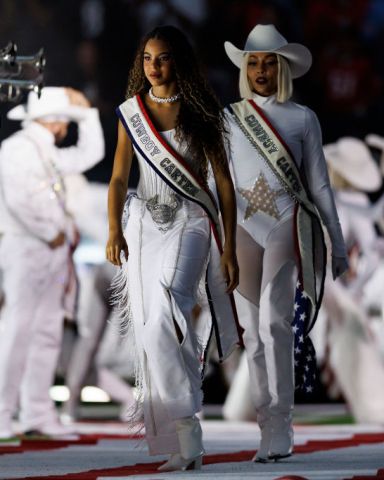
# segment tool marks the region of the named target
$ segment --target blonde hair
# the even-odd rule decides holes
[[[283,103],[290,99],[293,93],[292,76],[288,61],[283,56],[276,54],[278,65],[277,94],[276,99],[278,103]],[[248,61],[250,53],[245,53],[243,59],[240,70],[239,83],[239,89],[241,98],[250,99],[252,98],[252,88],[248,79],[247,71]]]

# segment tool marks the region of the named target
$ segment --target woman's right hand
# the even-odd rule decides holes
[[[54,249],[63,246],[66,240],[66,237],[64,232],[60,231],[55,238],[48,242],[48,244],[49,248]]]
[[[106,248],[106,256],[107,260],[113,264],[118,266],[122,266],[120,255],[122,250],[124,253],[125,259],[128,260],[129,251],[128,250],[128,246],[126,241],[122,232],[116,233],[110,233]]]

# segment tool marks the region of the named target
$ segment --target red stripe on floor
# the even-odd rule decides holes
[[[384,480],[384,469],[379,469],[376,475],[370,476],[356,476],[343,480]]]
[[[354,434],[351,438],[347,439],[323,440],[310,440],[302,445],[295,446],[295,453],[310,453],[318,451],[322,451],[357,446],[363,444],[384,443],[384,433],[370,433],[368,434]]]
[[[116,477],[157,473],[157,468],[161,463],[157,462],[155,463],[137,464],[132,466],[128,466],[105,469],[91,470],[86,472],[72,473],[65,475],[26,477],[20,480],[95,480],[100,476],[105,476]],[[295,447],[295,453],[302,454],[342,448],[353,447],[362,444],[380,443],[384,442],[384,433],[374,433],[372,434],[356,434],[351,439],[323,440],[320,441],[312,440],[303,445],[299,445]],[[207,455],[204,458],[203,465],[222,463],[250,461],[255,452],[255,450],[221,454]],[[61,448],[64,446],[80,444],[95,444],[98,439],[111,438],[135,438],[132,436],[103,436],[96,438],[88,436],[78,441],[66,442],[61,442],[55,441],[55,446],[52,448]],[[346,480],[384,480],[384,468],[379,470],[374,476],[355,476]],[[38,450],[38,443],[43,441],[28,441],[37,444],[28,450]],[[4,448],[15,449],[20,447],[2,447],[1,452]],[[44,441],[44,445],[54,441]],[[56,446],[59,442],[61,446]]]
[[[164,462],[157,462],[155,463],[138,464],[131,466],[119,467],[108,469],[104,469],[92,470],[85,472],[62,475],[49,476],[27,477],[18,480],[60,480],[95,480],[101,476],[119,477],[123,476],[142,475],[158,473],[157,468]],[[206,465],[211,464],[250,461],[255,452],[253,451],[245,451],[226,454],[208,455],[204,456],[203,464]]]
[[[141,439],[145,437],[138,435],[101,435],[82,435],[79,440],[23,440],[20,446],[0,446],[0,454],[19,453],[30,451],[46,450],[62,448],[74,445],[95,445],[99,440],[106,439]],[[362,444],[380,443],[384,442],[384,433],[370,433],[368,434],[356,434],[352,437],[348,439],[322,440],[310,440],[304,444],[295,446],[295,453],[310,453],[318,451],[322,451],[355,446]]]
[[[138,440],[144,438],[143,436],[139,435],[81,435],[78,440],[65,440],[43,439],[35,439],[33,440],[23,439],[20,445],[12,446],[11,445],[0,447],[0,455],[7,454],[22,453],[30,451],[39,451],[65,448],[69,446],[84,445],[93,445],[97,444],[99,440],[106,439],[123,439]]]

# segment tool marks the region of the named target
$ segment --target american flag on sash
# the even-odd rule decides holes
[[[294,334],[294,355],[295,377],[295,389],[306,395],[310,395],[314,392],[316,380],[316,355],[314,347],[310,338],[306,333],[306,328],[309,309],[311,308],[310,301],[302,287],[298,280],[296,287],[294,310],[294,318],[292,324],[292,330]]]

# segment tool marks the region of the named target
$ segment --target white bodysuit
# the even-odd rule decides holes
[[[253,93],[253,100],[263,111],[289,147],[298,168],[304,171],[311,197],[319,212],[323,223],[326,227],[331,238],[332,246],[332,252],[334,256],[344,257],[346,253],[335,204],[330,186],[322,145],[321,129],[317,118],[313,111],[306,107],[289,101],[283,104],[276,102],[276,96],[263,97]],[[261,246],[265,246],[268,232],[279,220],[263,213],[256,213],[249,222],[244,221],[244,213],[247,202],[242,195],[238,192],[238,188],[251,188],[262,171],[271,190],[278,192],[276,203],[280,218],[286,218],[293,214],[294,203],[287,193],[281,191],[281,186],[278,180],[264,163],[254,164],[257,159],[254,148],[244,135],[227,110],[227,116],[230,126],[230,141],[231,145],[230,158],[231,163],[235,162],[239,165],[234,176],[238,207],[238,221],[241,226],[246,229]]]

